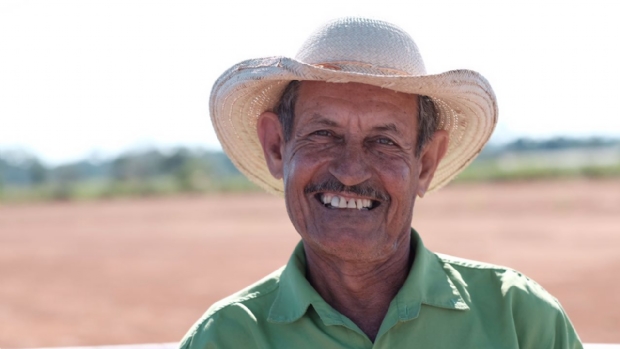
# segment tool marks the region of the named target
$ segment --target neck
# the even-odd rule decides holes
[[[381,260],[363,261],[365,260],[348,261],[339,259],[335,256],[318,253],[304,243],[307,262],[307,278],[311,284],[328,304],[351,320],[374,342],[391,302],[406,280],[413,258],[409,240],[403,243],[403,247],[387,258]]]

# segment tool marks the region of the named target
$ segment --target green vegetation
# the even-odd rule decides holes
[[[52,200],[59,201],[105,199],[120,197],[139,197],[162,196],[184,193],[189,194],[200,194],[234,192],[259,191],[258,187],[240,175],[229,178],[223,178],[213,182],[209,182],[202,186],[195,186],[190,189],[181,184],[173,177],[154,178],[139,182],[120,183],[112,181],[97,180],[79,181],[69,185],[55,184],[48,183],[44,185],[32,186],[15,186],[7,188],[0,192],[0,201],[13,202],[45,201]]]
[[[504,168],[494,161],[475,161],[460,174],[456,178],[455,182],[509,181],[518,181],[537,180],[561,178],[583,178],[598,179],[616,177],[620,177],[620,163],[615,165],[597,166],[583,166],[571,168],[551,167],[529,167],[525,166],[517,168]]]
[[[613,177],[620,177],[620,140],[612,140],[599,138],[581,139],[556,138],[547,140],[537,141],[526,139],[520,139],[514,142],[500,146],[489,145],[481,153],[479,157],[456,178],[456,182],[487,181],[519,181],[564,178],[584,178],[597,179]]]
[[[21,202],[47,200],[88,200],[130,196],[146,197],[179,194],[202,194],[226,192],[252,191],[259,190],[237,170],[223,153],[179,148],[171,152],[165,153],[155,150],[127,153],[110,160],[97,162],[85,160],[46,169],[34,156],[20,152],[0,154],[0,178],[6,178],[0,188],[0,201],[11,202]]]
[[[242,175],[222,152],[212,152],[199,149],[178,148],[171,151],[147,150],[129,152],[109,160],[84,160],[49,168],[33,155],[22,151],[0,151],[0,202],[21,202],[47,200],[88,200],[130,196],[158,196],[180,194],[200,194],[255,191],[260,190]],[[589,140],[558,138],[553,140],[535,141],[523,139],[501,146],[488,145],[476,160],[456,178],[455,183],[486,181],[505,181],[579,177],[594,178],[620,177],[620,140],[607,140],[595,138]]]

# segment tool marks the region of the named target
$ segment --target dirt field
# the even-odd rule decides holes
[[[285,263],[298,239],[288,219],[281,199],[259,194],[249,195],[122,200],[85,203],[54,203],[0,207],[0,348],[144,343],[177,341],[212,302],[251,283]],[[412,225],[420,232],[427,246],[436,251],[513,267],[535,279],[560,300],[585,342],[620,342],[620,180],[595,182],[581,181],[451,186],[418,202]]]

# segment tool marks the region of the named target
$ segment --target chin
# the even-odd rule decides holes
[[[393,253],[394,243],[390,243],[384,239],[385,235],[375,233],[378,231],[374,230],[366,232],[351,228],[341,227],[336,230],[331,230],[328,232],[322,230],[323,234],[308,234],[308,236],[303,238],[305,243],[308,243],[313,250],[331,255],[339,259],[353,261],[372,260],[381,259]]]

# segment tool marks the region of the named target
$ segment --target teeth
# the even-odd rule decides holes
[[[326,194],[322,196],[322,200],[324,204],[326,204],[331,203],[332,197],[332,195],[328,194]]]
[[[372,201],[369,199],[356,199],[352,198],[347,200],[346,198],[335,195],[329,194],[322,194],[321,200],[325,205],[329,204],[331,207],[338,208],[356,208],[360,210],[365,208],[370,209],[372,206]]]
[[[331,206],[334,207],[339,207],[339,198],[338,196],[334,196],[331,200]]]

